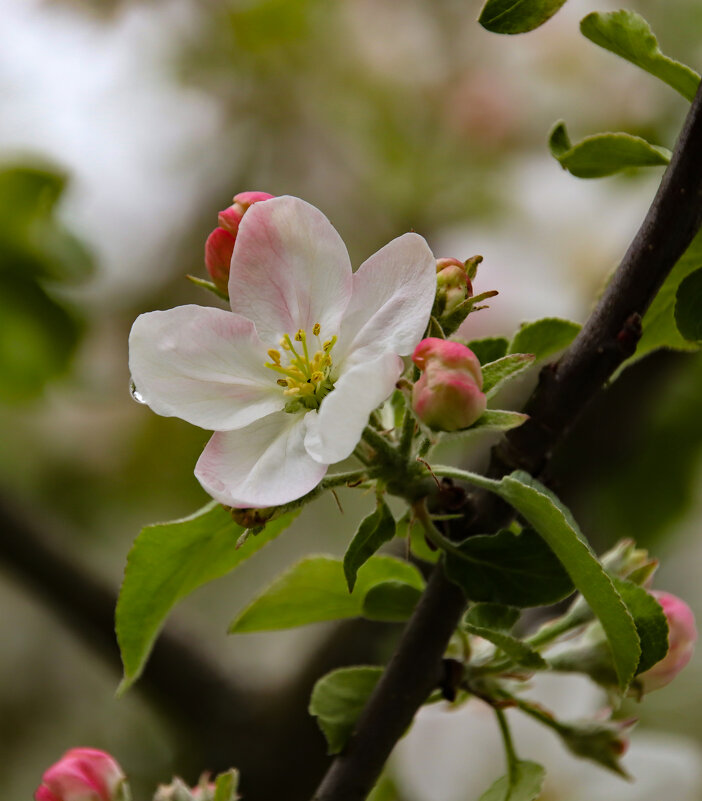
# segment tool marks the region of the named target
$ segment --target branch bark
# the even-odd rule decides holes
[[[520,466],[537,475],[544,470],[553,448],[586,405],[635,348],[640,335],[641,318],[672,268],[691,242],[702,223],[702,86],[693,102],[677,142],[672,159],[649,210],[616,273],[578,337],[558,363],[543,369],[538,386],[525,408],[531,420],[505,437],[493,451],[489,473],[497,478]],[[395,744],[438,681],[443,653],[466,604],[462,593],[446,579],[438,565],[396,651],[362,714],[345,752],[335,759],[314,796],[314,801],[363,801],[371,790]],[[473,493],[471,514],[463,519],[462,535],[496,530],[510,517],[511,511],[487,492]]]

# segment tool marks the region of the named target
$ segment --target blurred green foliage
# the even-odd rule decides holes
[[[65,188],[67,178],[56,170],[22,165],[0,167],[0,369],[3,379],[0,383],[0,401],[11,403],[25,401],[40,394],[46,382],[65,371],[79,339],[82,327],[75,312],[54,294],[60,283],[81,281],[91,273],[92,263],[87,250],[57,219],[56,206]]]

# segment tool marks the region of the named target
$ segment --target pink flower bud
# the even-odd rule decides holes
[[[663,687],[672,681],[691,659],[697,637],[697,632],[693,613],[686,603],[674,595],[659,591],[651,591],[651,593],[661,605],[666,616],[669,628],[669,650],[665,657],[651,668],[639,676],[645,693]]]
[[[240,223],[247,209],[255,203],[273,198],[274,196],[264,192],[243,192],[236,195],[232,205],[218,214],[218,220],[219,226],[212,231],[205,244],[205,262],[207,270],[218,289],[226,294],[228,290],[228,281],[232,254]]]
[[[412,408],[420,420],[434,430],[453,431],[469,427],[482,415],[486,407],[486,397],[482,392],[482,374],[479,361],[473,352],[462,344],[437,338],[426,338],[418,344],[412,356],[413,361],[423,374],[415,384],[412,393]]]
[[[129,796],[124,773],[118,763],[106,752],[89,748],[75,748],[66,752],[60,760],[49,768],[42,777],[42,783],[35,793],[34,797],[35,801],[127,801]]]
[[[213,230],[206,241],[205,248],[205,262],[207,270],[214,283],[220,291],[227,293],[231,259],[235,242],[235,237],[221,226]]]
[[[234,203],[229,207],[219,213],[218,218],[219,226],[225,229],[235,237],[238,232],[238,228],[242,218],[249,207],[255,203],[273,198],[273,195],[263,192],[250,191],[237,194],[234,198]]]

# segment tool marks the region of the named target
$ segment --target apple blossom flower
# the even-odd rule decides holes
[[[138,395],[158,414],[177,417],[215,432],[197,463],[195,474],[206,491],[222,504],[238,507],[263,507],[283,504],[303,495],[319,483],[330,465],[351,455],[373,410],[390,395],[405,366],[401,357],[410,353],[425,331],[435,294],[435,260],[423,237],[409,232],[390,242],[353,273],[346,248],[335,229],[321,212],[301,199],[285,196],[256,203],[247,211],[239,225],[228,284],[231,311],[191,305],[140,315],[130,333],[130,369]]]
[[[243,192],[236,195],[233,199],[233,204],[218,214],[218,227],[213,230],[206,241],[205,248],[205,264],[209,274],[216,286],[223,292],[227,292],[228,280],[232,255],[239,225],[245,213],[254,203],[269,199],[274,196],[264,192]]]
[[[49,768],[42,777],[42,783],[33,796],[36,801],[128,801],[129,793],[125,775],[117,762],[106,752],[90,748],[75,748],[66,752],[60,760]]]
[[[446,431],[455,431],[472,425],[484,412],[487,401],[482,389],[482,373],[479,360],[469,348],[457,342],[430,337],[423,340],[417,345],[412,356],[413,361],[423,373],[412,390],[412,407],[418,418],[431,428]]]
[[[693,613],[687,604],[679,598],[669,593],[655,590],[650,592],[662,607],[667,619],[669,630],[669,649],[665,657],[638,677],[645,693],[662,687],[671,682],[688,663],[692,656],[697,635],[695,620]]]

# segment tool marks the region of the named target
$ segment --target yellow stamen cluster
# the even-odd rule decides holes
[[[321,327],[319,323],[315,323],[312,330],[317,346],[311,356],[306,332],[300,328],[291,339],[290,334],[285,334],[280,341],[281,351],[272,348],[267,351],[270,361],[264,365],[282,375],[277,381],[278,386],[284,387],[284,394],[290,398],[290,411],[296,411],[302,407],[313,409],[318,408],[322,400],[333,388],[333,383],[330,377],[332,362],[331,352],[337,339],[336,335],[323,343],[319,338]],[[294,343],[298,343],[302,347],[297,350]],[[282,363],[284,355],[287,364]]]

